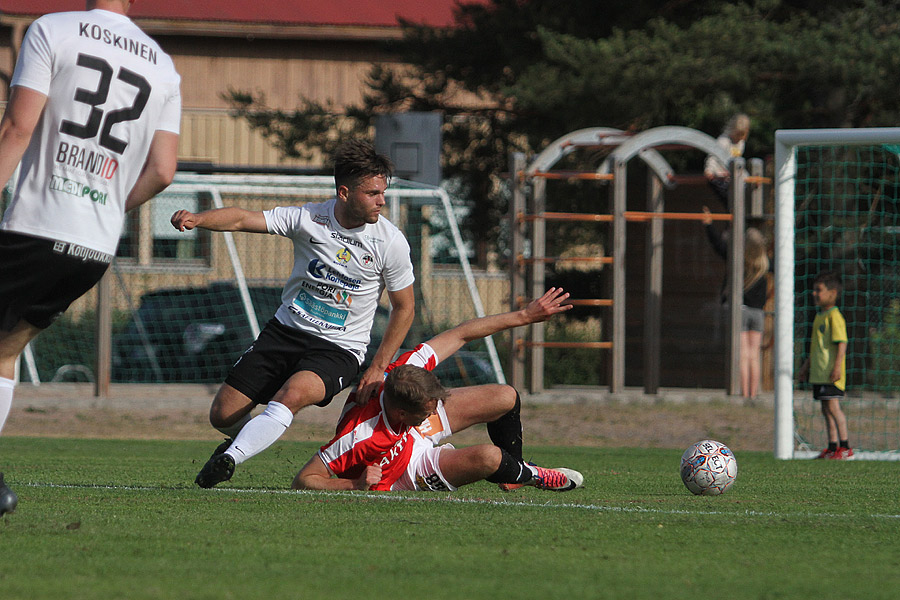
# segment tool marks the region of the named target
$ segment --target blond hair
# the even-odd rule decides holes
[[[744,275],[743,290],[746,291],[769,271],[769,262],[765,237],[759,229],[751,227],[746,230],[745,237],[744,268]]]
[[[723,133],[732,138],[734,133],[748,134],[749,132],[751,123],[748,115],[744,113],[737,113],[730,118],[726,124]]]

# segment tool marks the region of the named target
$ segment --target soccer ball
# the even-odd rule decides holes
[[[694,444],[685,451],[681,460],[681,477],[685,485],[694,495],[718,495],[723,493],[734,483],[738,471],[737,462],[734,455],[728,447],[719,442],[711,440],[704,440]]]

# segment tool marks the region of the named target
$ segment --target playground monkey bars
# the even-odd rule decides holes
[[[697,149],[714,156],[729,166],[732,175],[729,196],[730,213],[709,214],[713,220],[734,222],[733,230],[739,233],[730,237],[728,276],[730,297],[740,297],[743,277],[744,188],[752,184],[752,214],[762,215],[762,185],[770,181],[762,175],[762,160],[751,160],[751,174],[746,174],[744,158],[732,159],[713,138],[701,132],[683,127],[660,127],[634,135],[610,128],[592,128],[575,131],[554,141],[528,165],[523,154],[513,153],[510,158],[513,187],[511,211],[512,246],[511,275],[511,304],[514,308],[525,302],[527,275],[531,275],[531,297],[538,297],[545,291],[545,265],[564,261],[591,262],[612,266],[613,271],[610,298],[569,300],[573,305],[611,308],[611,339],[591,342],[548,342],[544,340],[544,323],[530,325],[530,340],[526,341],[524,327],[512,331],[511,382],[519,389],[525,389],[525,356],[530,350],[531,393],[543,391],[544,348],[593,348],[609,350],[611,354],[609,382],[610,391],[615,393],[624,390],[625,360],[625,223],[630,222],[647,223],[650,230],[647,240],[646,293],[644,315],[644,389],[646,393],[657,393],[659,385],[663,220],[703,220],[705,214],[664,212],[663,189],[700,178],[678,176],[655,148]],[[612,252],[610,256],[580,257],[545,257],[547,221],[607,223],[612,227]],[[611,209],[610,213],[590,214],[546,211],[546,184],[547,180],[587,180],[610,185]],[[647,211],[626,211],[627,162],[638,155],[648,166]],[[605,147],[615,148],[596,171],[552,171],[553,165],[579,147]],[[731,303],[729,365],[729,394],[740,394],[740,303]],[[530,255],[525,255],[526,239],[531,241]]]

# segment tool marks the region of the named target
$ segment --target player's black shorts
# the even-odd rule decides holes
[[[844,397],[845,393],[844,391],[833,385],[829,384],[813,384],[813,395],[814,399],[819,400],[835,398],[839,398],[840,399]]]
[[[78,298],[90,290],[106,271],[112,259],[110,255],[72,244],[0,230],[0,330],[9,331],[22,319],[41,329],[47,328],[57,318]]]
[[[300,371],[310,371],[319,376],[325,385],[326,392],[325,397],[317,406],[327,406],[335,395],[350,384],[359,371],[360,365],[355,355],[331,342],[284,325],[273,318],[266,325],[256,340],[236,362],[225,379],[225,383],[236,389],[258,404],[267,403],[291,376]]]

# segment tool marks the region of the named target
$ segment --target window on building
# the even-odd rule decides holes
[[[180,209],[198,212],[209,209],[211,203],[207,194],[163,194],[127,214],[117,254],[122,266],[137,266],[144,267],[180,265],[187,266],[208,267],[210,263],[210,231],[197,229],[182,232],[175,229],[171,224],[171,215]]]

